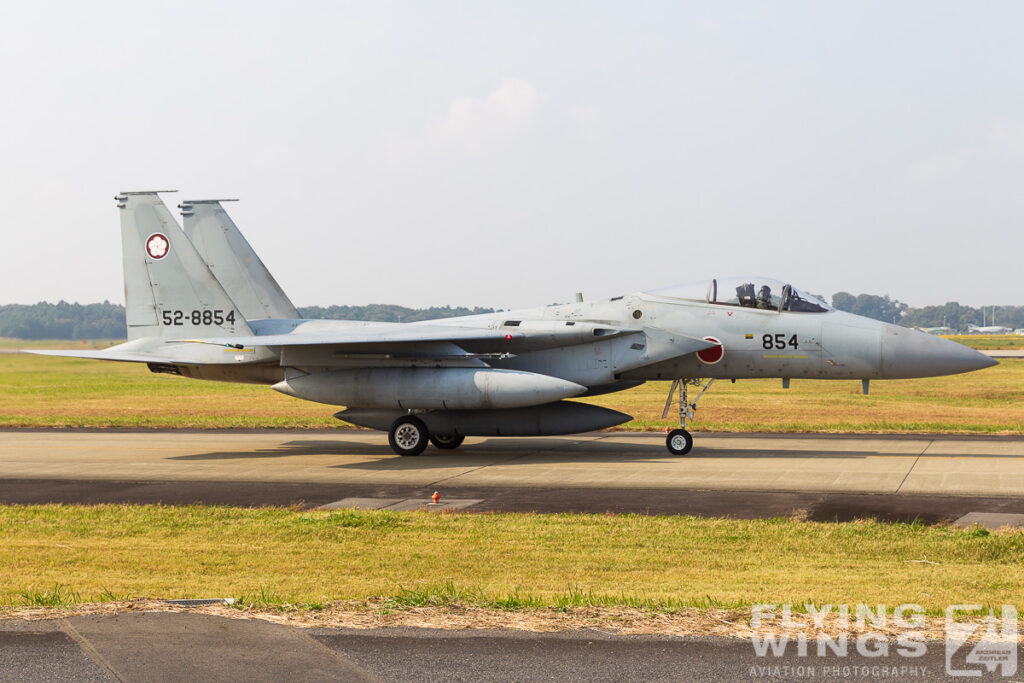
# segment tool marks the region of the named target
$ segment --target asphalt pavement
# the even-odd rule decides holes
[[[1024,498],[933,495],[823,493],[771,491],[660,489],[605,489],[558,487],[482,487],[381,485],[210,481],[132,481],[40,479],[0,479],[0,504],[99,504],[103,503],[184,505],[207,504],[243,507],[294,507],[317,508],[355,499],[366,501],[428,501],[436,490],[443,505],[450,500],[480,501],[459,509],[471,512],[513,512],[675,515],[756,519],[794,516],[814,521],[830,522],[869,518],[892,522],[918,522],[929,524],[952,521],[973,512],[1024,514]]]
[[[1024,439],[1007,437],[835,435],[699,435],[691,455],[676,458],[666,452],[662,434],[606,433],[532,439],[471,439],[455,453],[430,449],[416,458],[393,455],[383,434],[349,430],[310,432],[279,430],[237,432],[69,430],[0,430],[0,503],[142,503],[320,507],[348,499],[426,500],[437,490],[444,501],[458,499],[473,501],[466,510],[662,514],[737,517],[799,516],[822,522],[870,517],[892,521],[940,522],[974,512],[1024,514]]]
[[[256,619],[235,619],[191,613],[131,612],[122,614],[77,616],[61,620],[0,622],[0,681],[244,681],[561,681],[843,681],[860,680],[947,681],[960,679],[947,674],[944,643],[929,643],[921,657],[903,657],[893,644],[883,656],[864,656],[851,644],[844,655],[827,648],[821,657],[813,647],[802,657],[791,642],[782,656],[758,656],[750,639],[618,636],[592,630],[551,633],[537,633],[509,630],[458,631],[408,628],[368,629],[300,629]],[[969,680],[1016,680],[966,662],[967,650],[961,650],[949,661],[954,670],[972,669],[982,674]],[[867,651],[878,651],[876,641]]]

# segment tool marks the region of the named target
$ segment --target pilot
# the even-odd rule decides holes
[[[768,309],[772,308],[771,293],[771,288],[767,285],[762,285],[759,290],[757,297],[757,308],[764,309]]]

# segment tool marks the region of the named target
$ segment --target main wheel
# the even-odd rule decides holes
[[[425,449],[430,437],[426,426],[419,418],[410,415],[399,418],[393,423],[389,432],[389,443],[394,452],[402,456],[415,456],[421,454]]]
[[[430,442],[436,447],[440,449],[449,450],[458,448],[464,441],[465,437],[457,434],[449,435],[444,435],[434,434],[430,436]]]
[[[686,455],[692,449],[693,443],[692,435],[686,429],[675,429],[668,433],[666,440],[667,449],[674,455]]]

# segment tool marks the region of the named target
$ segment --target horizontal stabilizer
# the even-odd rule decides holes
[[[133,352],[109,353],[108,350],[81,350],[59,349],[51,350],[25,349],[20,352],[37,355],[90,359],[107,360],[129,362],[169,362],[154,358],[151,354]]]
[[[39,355],[127,362],[185,365],[216,365],[265,362],[276,357],[268,351],[261,351],[252,349],[244,350],[214,346],[176,343],[158,339],[143,339],[132,341],[105,349],[26,349],[24,353]]]

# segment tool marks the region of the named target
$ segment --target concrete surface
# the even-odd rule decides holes
[[[1005,528],[1024,528],[1024,514],[999,513],[995,512],[982,512],[972,511],[955,520],[951,525],[960,527],[981,526],[991,530],[995,530]]]
[[[997,359],[1017,359],[1024,358],[1024,350],[1018,349],[1003,349],[999,350],[981,350],[981,353]]]
[[[1003,437],[949,437],[754,435],[697,435],[691,455],[676,458],[665,451],[663,434],[599,433],[566,437],[469,439],[457,452],[429,449],[418,458],[393,455],[383,433],[344,431],[314,433],[290,431],[241,432],[121,431],[0,431],[0,479],[278,482],[443,488],[528,487],[776,491],[1024,497],[1024,439]]]
[[[318,507],[317,509],[325,510],[348,509],[361,509],[406,511],[421,510],[431,511],[460,510],[471,508],[482,503],[484,499],[470,499],[446,498],[435,503],[431,498],[409,498],[403,499],[383,498],[347,497]]]

